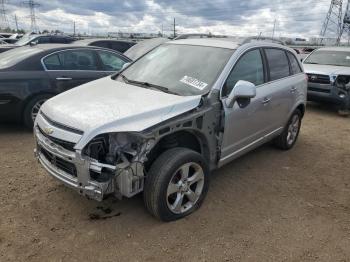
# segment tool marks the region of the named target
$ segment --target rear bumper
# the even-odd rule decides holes
[[[114,190],[113,179],[105,182],[98,182],[90,179],[90,170],[98,171],[102,169],[102,164],[92,162],[83,158],[80,152],[71,152],[53,143],[41,133],[37,127],[35,127],[36,148],[34,151],[35,156],[41,164],[44,169],[53,177],[62,183],[76,191],[80,194],[92,199],[99,201],[102,201],[105,195],[113,193]],[[76,172],[67,171],[67,165],[69,170],[75,170]]]

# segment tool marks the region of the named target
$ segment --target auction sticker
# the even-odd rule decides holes
[[[201,81],[195,78],[187,76],[185,76],[179,81],[185,84],[189,85],[198,89],[201,90],[205,89],[208,85],[208,84]]]

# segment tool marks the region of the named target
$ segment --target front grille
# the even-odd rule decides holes
[[[329,93],[332,91],[330,89],[326,89],[311,87],[309,87],[308,90],[311,91],[325,93]]]
[[[47,138],[54,143],[70,151],[75,151],[74,149],[75,143],[69,142],[56,138],[53,137],[48,135],[38,126],[38,128],[41,134]]]
[[[326,84],[330,84],[330,77],[328,75],[312,74],[307,74],[308,76],[308,81],[312,83]]]
[[[79,135],[83,135],[84,133],[84,132],[75,128],[70,127],[59,123],[51,119],[42,112],[40,112],[40,113],[45,120],[52,125],[58,128],[74,133]]]
[[[77,171],[75,165],[65,160],[54,155],[43,148],[40,148],[40,151],[45,158],[53,165],[59,169],[75,177],[77,177]]]

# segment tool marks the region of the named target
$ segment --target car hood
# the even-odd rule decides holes
[[[199,105],[202,96],[179,96],[127,84],[114,80],[110,76],[86,84],[61,94],[49,100],[42,106],[41,110],[47,117],[56,122],[82,131],[90,137],[85,139],[90,139],[99,134],[113,132],[138,132],[195,108]]]
[[[350,75],[350,67],[340,66],[325,65],[309,64],[303,64],[304,69],[306,73],[328,75]]]

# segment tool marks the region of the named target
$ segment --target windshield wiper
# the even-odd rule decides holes
[[[180,95],[177,93],[172,91],[165,87],[153,84],[146,82],[139,81],[133,80],[128,79],[125,75],[121,74],[120,75],[124,81],[124,82],[141,86],[149,88],[153,88],[161,91],[167,93],[176,95]]]
[[[320,63],[312,62],[306,62],[303,64],[318,64]]]

